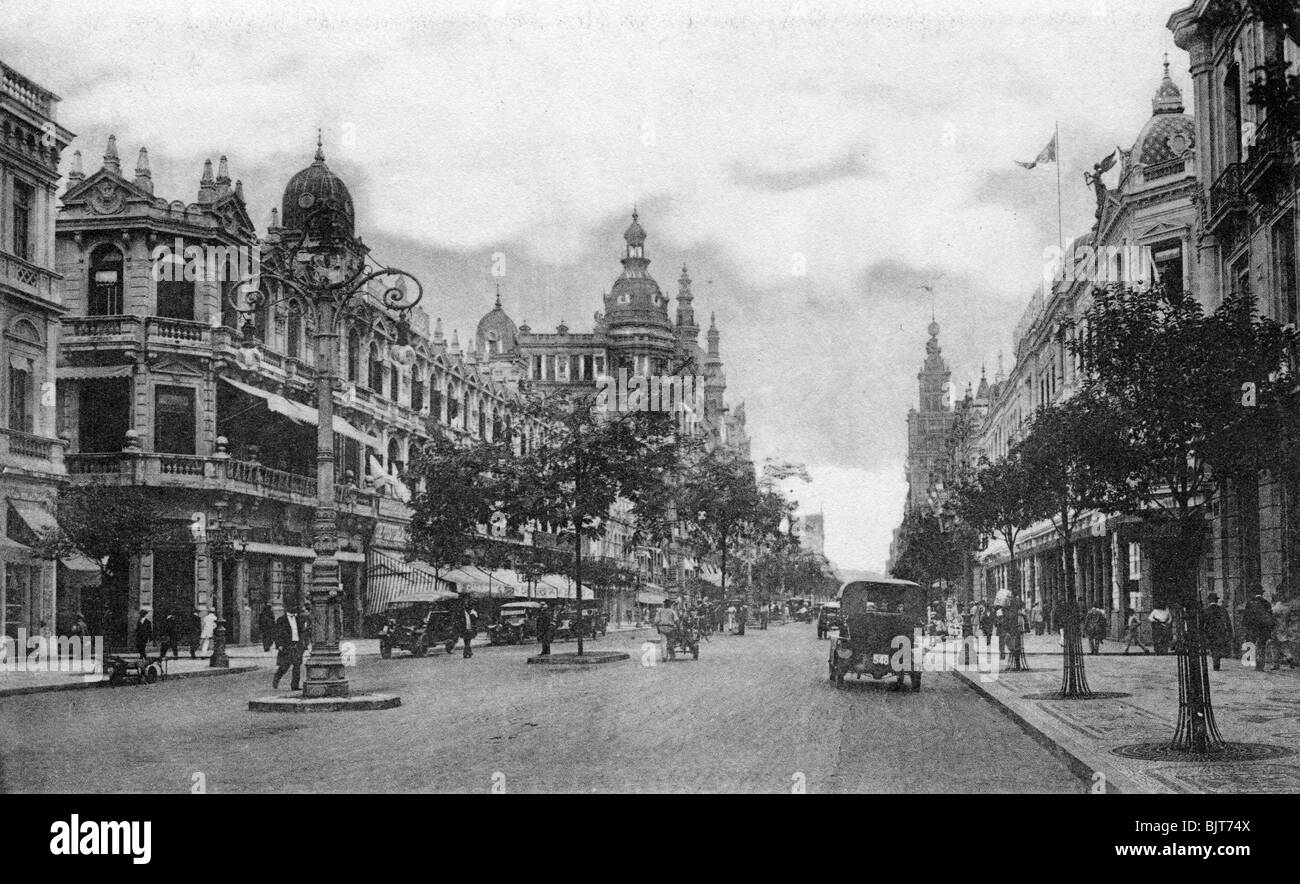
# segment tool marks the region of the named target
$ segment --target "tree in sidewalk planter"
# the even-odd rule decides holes
[[[1064,579],[1064,611],[1062,619],[1065,651],[1063,659],[1062,697],[1086,697],[1092,695],[1086,678],[1081,629],[1083,614],[1078,597],[1075,561],[1075,535],[1082,519],[1104,499],[1105,477],[1098,474],[1098,466],[1116,454],[1113,450],[1122,429],[1115,421],[1115,415],[1080,393],[1061,404],[1041,408],[1033,418],[1027,434],[1014,446],[1026,481],[1026,495],[1030,510],[1037,519],[1049,519],[1059,539]]]
[[[1104,479],[1103,500],[1106,510],[1143,517],[1161,537],[1161,559],[1177,570],[1175,620],[1180,692],[1178,724],[1170,748],[1187,753],[1213,754],[1226,746],[1216,726],[1203,647],[1198,577],[1206,530],[1205,508],[1223,477],[1257,474],[1263,455],[1276,449],[1285,410],[1279,401],[1297,381],[1289,372],[1286,356],[1296,334],[1259,315],[1250,296],[1230,297],[1208,314],[1189,293],[1168,292],[1157,286],[1140,290],[1112,288],[1097,291],[1073,347],[1087,372],[1082,394],[1107,413],[1113,437],[1094,460],[1095,475]]]
[[[996,536],[1004,542],[1008,551],[1008,585],[1019,609],[1023,606],[1016,554],[1016,545],[1020,534],[1036,520],[1029,495],[1030,483],[1019,449],[1013,449],[1004,456],[991,462],[984,458],[977,468],[958,478],[954,494],[955,508],[959,519],[982,536]],[[1014,646],[1008,649],[1010,671],[1025,671],[1029,669],[1017,611],[1013,621],[1011,640]]]
[[[597,393],[565,390],[532,400],[528,410],[547,428],[527,455],[518,459],[517,490],[504,505],[513,520],[552,526],[558,535],[572,545],[572,575],[579,604],[585,579],[583,544],[604,536],[610,523],[609,516],[616,503],[625,501],[633,521],[663,521],[661,509],[669,499],[665,489],[678,460],[679,443],[677,426],[672,413],[648,411],[609,412],[602,407]],[[583,638],[579,630],[577,654],[584,654]]]
[[[684,468],[675,489],[675,506],[679,525],[687,540],[703,555],[718,555],[721,573],[720,599],[723,605],[728,604],[728,576],[731,559],[740,546],[767,541],[778,536],[789,513],[789,503],[778,491],[760,489],[751,463],[721,447],[696,455]]]
[[[150,551],[166,533],[166,524],[154,500],[139,487],[95,484],[64,485],[58,492],[56,503],[56,526],[39,531],[34,549],[38,557],[55,560],[79,553],[99,564],[101,590],[113,581],[125,577],[131,556]]]
[[[442,436],[435,439],[416,451],[409,471],[412,486],[418,488],[410,503],[412,513],[408,531],[408,557],[432,564],[436,575],[468,562],[470,553],[485,541],[479,527],[510,519],[511,510],[505,503],[516,494],[518,461],[508,445],[483,443],[459,444]]]

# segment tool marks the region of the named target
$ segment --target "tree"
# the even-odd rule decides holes
[[[930,603],[930,589],[936,581],[957,579],[964,575],[974,546],[964,526],[954,525],[952,530],[947,530],[939,517],[929,510],[917,509],[905,514],[899,540],[899,552],[891,572],[892,576],[918,583],[925,588],[927,607]]]
[[[777,491],[759,489],[751,463],[722,448],[716,448],[699,456],[685,468],[677,488],[676,507],[679,523],[687,540],[703,554],[717,554],[720,558],[722,601],[726,601],[727,579],[731,554],[742,541],[770,538],[779,533],[781,521],[787,514],[787,503]]]
[[[138,487],[97,484],[65,485],[58,492],[56,503],[56,526],[38,532],[36,551],[41,558],[61,559],[79,552],[100,565],[101,584],[118,576],[132,556],[150,550],[165,529],[160,513],[152,498]]]
[[[408,556],[428,563],[434,567],[435,575],[464,563],[471,549],[483,540],[478,528],[509,516],[510,510],[504,503],[516,493],[518,463],[507,445],[483,443],[461,445],[439,436],[416,452],[409,473],[420,481],[410,503],[412,511],[409,527]]]
[[[1099,448],[1093,470],[1105,483],[1103,498],[1109,510],[1144,517],[1157,537],[1157,564],[1173,578],[1180,693],[1179,718],[1171,749],[1198,754],[1220,752],[1225,746],[1215,722],[1202,643],[1199,566],[1206,531],[1205,506],[1215,492],[1222,493],[1224,477],[1254,476],[1279,438],[1282,400],[1294,383],[1287,370],[1286,351],[1296,343],[1295,333],[1258,314],[1250,296],[1229,297],[1208,315],[1189,293],[1167,292],[1157,286],[1148,289],[1099,289],[1083,318],[1083,333],[1073,344],[1087,373],[1081,395],[1109,414],[1110,443]]]
[[[959,477],[954,494],[954,506],[959,519],[981,535],[998,537],[1008,546],[1008,585],[1019,607],[1023,603],[1016,557],[1016,546],[1019,535],[1036,520],[1030,499],[1030,479],[1019,450],[1014,448],[1004,456],[992,462],[983,458],[977,468]],[[1015,641],[1015,647],[1009,648],[1011,671],[1021,671],[1029,669],[1022,641]],[[1014,621],[1013,638],[1020,638],[1018,617]]]
[[[1112,442],[1118,435],[1114,416],[1084,395],[1075,395],[1064,403],[1042,408],[1035,415],[1026,436],[1015,445],[1026,482],[1025,492],[1030,511],[1038,518],[1049,519],[1059,539],[1064,580],[1064,634],[1063,677],[1060,692],[1061,697],[1086,697],[1092,694],[1087,684],[1080,627],[1082,619],[1077,596],[1075,560],[1075,535],[1081,519],[1104,499],[1105,478],[1097,474],[1098,468],[1114,454]]]
[[[583,582],[583,543],[605,535],[611,510],[617,501],[627,501],[632,518],[651,522],[664,519],[660,509],[668,499],[664,491],[678,457],[677,427],[670,412],[634,411],[611,414],[598,406],[597,394],[586,391],[561,391],[531,402],[529,411],[546,429],[531,452],[518,460],[514,492],[500,502],[513,521],[531,521],[553,527],[573,544],[573,576],[580,611]],[[584,654],[583,636],[579,630],[577,654]]]

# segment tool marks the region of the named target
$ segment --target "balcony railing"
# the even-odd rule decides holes
[[[111,343],[124,342],[133,343],[138,341],[142,322],[141,318],[133,315],[105,315],[107,316],[65,317],[61,320],[64,331],[62,345],[69,345],[88,341],[96,343],[100,342]]]
[[[3,451],[12,456],[29,458],[48,461],[54,458],[56,447],[60,445],[59,440],[49,438],[17,430],[5,428],[0,428],[0,439],[5,443]]]
[[[222,456],[200,456],[179,454],[122,452],[118,453],[86,453],[69,455],[66,459],[69,473],[74,476],[113,477],[122,484],[163,485],[180,485],[188,488],[209,489],[278,499],[309,505],[316,501],[317,483],[314,478],[271,468],[256,462],[235,460]]]
[[[1294,159],[1291,146],[1292,136],[1277,116],[1270,116],[1259,126],[1254,143],[1250,147],[1243,179],[1243,186],[1252,192],[1271,177],[1271,173],[1285,169]]]
[[[255,462],[228,460],[226,464],[225,476],[233,483],[261,488],[269,492],[292,495],[314,499],[317,493],[317,481],[313,478],[270,468]]]
[[[1208,202],[1208,224],[1211,231],[1217,228],[1222,222],[1235,213],[1245,210],[1245,199],[1242,187],[1243,166],[1235,162],[1226,167],[1210,188]]]
[[[54,120],[52,94],[6,65],[0,65],[0,90],[48,119]]]
[[[210,345],[211,335],[211,328],[203,323],[190,320],[173,319],[160,317],[147,317],[146,322],[148,341],[153,342],[171,343],[180,345],[206,347]]]

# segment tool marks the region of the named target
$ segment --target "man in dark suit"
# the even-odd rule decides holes
[[[300,678],[304,647],[304,625],[300,616],[296,613],[291,613],[287,611],[276,620],[275,641],[277,648],[277,669],[272,682],[273,689],[278,689],[279,680],[292,668],[291,683],[291,690],[300,690]]]
[[[467,659],[472,657],[472,640],[477,632],[478,614],[468,593],[461,595],[458,617],[458,630],[464,643],[463,658]]]

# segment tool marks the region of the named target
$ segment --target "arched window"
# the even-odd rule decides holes
[[[394,438],[389,440],[387,451],[387,464],[388,472],[392,475],[397,477],[400,473],[401,468],[400,459],[400,448],[396,439]]]
[[[293,359],[301,358],[302,348],[302,335],[303,329],[302,312],[299,304],[296,300],[289,303],[286,333],[286,355]]]
[[[497,442],[502,441],[503,433],[500,411],[494,407],[492,421],[492,441]]]
[[[361,353],[361,345],[359,333],[355,329],[351,329],[347,337],[346,368],[348,381],[358,382]]]
[[[430,374],[429,387],[429,396],[430,416],[432,421],[437,422],[442,422],[443,395],[440,386],[440,379],[436,371]]]
[[[369,352],[369,370],[368,385],[376,394],[383,395],[384,365],[380,359],[378,346],[372,342]]]
[[[98,316],[121,315],[124,309],[123,296],[123,260],[121,252],[114,246],[106,243],[96,247],[92,253],[89,280],[87,315]]]

